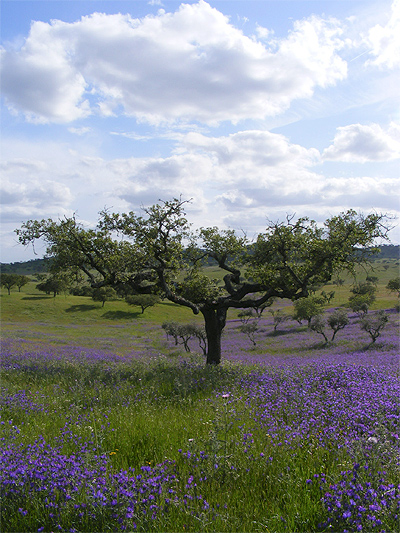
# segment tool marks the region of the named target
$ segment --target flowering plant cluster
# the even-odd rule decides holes
[[[357,462],[351,470],[343,471],[338,482],[329,486],[330,490],[326,491],[326,486],[320,485],[323,492],[323,501],[329,515],[324,527],[328,526],[331,530],[345,533],[359,531],[378,531],[382,533],[391,530],[391,524],[398,524],[397,531],[400,527],[400,484],[396,485],[385,481],[385,471],[375,472],[370,472],[370,468],[366,463],[362,468]]]
[[[137,528],[137,521],[142,525],[149,521],[154,523],[172,510],[180,509],[184,512],[190,512],[192,503],[200,502],[203,509],[208,509],[209,505],[200,494],[193,494],[190,477],[185,485],[187,490],[183,493],[179,490],[175,463],[170,460],[152,467],[148,465],[141,467],[140,472],[135,474],[134,469],[112,473],[109,467],[108,454],[90,453],[85,445],[74,454],[69,456],[63,453],[60,447],[53,447],[42,439],[28,446],[11,444],[2,448],[0,459],[0,477],[2,501],[1,515],[3,524],[14,524],[21,530],[22,518],[26,516],[30,524],[35,523],[35,531],[58,531],[102,530],[105,523],[114,529],[130,531]]]
[[[232,359],[217,367],[205,366],[203,360],[192,354],[170,358],[154,351],[150,357],[135,353],[121,357],[106,351],[62,345],[50,346],[12,339],[3,341],[0,368],[2,374],[0,440],[1,528],[6,533],[18,531],[30,532],[157,531],[277,531],[393,532],[399,529],[398,459],[400,455],[399,414],[398,346],[390,325],[385,332],[385,344],[376,343],[374,349],[359,350],[359,342],[353,344],[351,324],[343,334],[343,342],[336,347],[315,347],[298,350],[300,335],[275,335],[267,339],[276,343],[282,353],[247,351],[235,325],[224,339]]]

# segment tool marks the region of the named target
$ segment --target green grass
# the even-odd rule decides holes
[[[147,465],[153,466],[167,460],[175,462],[179,476],[176,493],[184,494],[189,476],[193,473],[208,480],[196,489],[212,505],[213,511],[205,511],[198,502],[184,512],[177,508],[161,521],[151,524],[143,520],[138,527],[140,531],[305,532],[318,531],[326,516],[317,484],[307,485],[306,480],[323,471],[331,482],[336,481],[341,471],[351,467],[356,457],[326,439],[320,446],[322,428],[305,441],[298,437],[287,444],[285,425],[296,419],[289,402],[284,402],[278,415],[284,421],[272,437],[261,424],[255,424],[246,388],[240,382],[259,367],[225,362],[219,367],[204,367],[202,357],[185,354],[186,365],[182,364],[182,352],[165,343],[160,326],[165,321],[189,322],[202,319],[189,310],[166,301],[142,313],[122,300],[106,302],[104,307],[88,298],[64,295],[54,298],[38,292],[33,281],[19,292],[1,291],[2,339],[28,340],[31,351],[52,350],[57,355],[57,347],[72,346],[92,348],[122,356],[148,348],[148,357],[92,364],[55,358],[44,362],[28,361],[22,370],[17,367],[2,371],[1,385],[8,398],[25,390],[26,397],[39,408],[33,409],[17,403],[2,405],[3,443],[27,445],[42,437],[52,446],[62,441],[63,454],[74,455],[82,442],[92,442],[97,452],[108,456],[108,470],[117,472]],[[3,533],[36,531],[45,510],[40,501],[26,499],[14,505],[15,512],[8,515],[2,526]],[[379,278],[376,308],[395,306],[396,297],[385,289],[388,280],[395,277],[397,266],[394,261],[378,262],[374,266]],[[284,355],[277,337],[269,336],[252,352]],[[335,290],[336,294],[332,306],[342,305],[350,295],[351,279],[347,277],[344,287],[329,285],[324,290]],[[108,531],[109,518],[99,516],[95,530],[94,521],[81,524],[79,531]],[[63,528],[67,532],[75,519],[73,507],[64,518]],[[182,453],[188,451],[197,458],[201,451],[209,456],[199,464]],[[388,464],[389,478],[395,482],[396,468]],[[307,373],[293,368],[300,383]],[[25,518],[17,512],[21,505],[29,511]],[[382,420],[375,419],[374,423],[389,424],[382,412]],[[85,494],[79,494],[76,501],[85,501]],[[88,464],[96,459],[88,454]],[[229,318],[235,318],[238,312],[231,312]],[[229,399],[220,395],[228,390]],[[327,401],[327,411],[333,406]],[[281,379],[277,370],[275,380]],[[21,342],[21,361],[24,348]]]

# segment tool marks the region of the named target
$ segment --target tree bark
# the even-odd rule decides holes
[[[221,336],[226,323],[226,318],[227,310],[225,309],[203,308],[201,311],[204,317],[207,340],[207,358],[206,360],[207,364],[216,365],[220,364],[221,358]]]

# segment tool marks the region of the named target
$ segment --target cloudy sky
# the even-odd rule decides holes
[[[75,213],[86,227],[94,226],[99,210],[129,211],[177,196],[194,199],[187,210],[194,227],[216,225],[245,231],[250,238],[264,229],[267,219],[282,220],[289,213],[321,221],[350,207],[365,213],[376,211],[399,216],[400,116],[399,110],[400,62],[400,0],[251,0],[199,1],[71,0],[35,1],[1,0],[1,102],[2,124],[1,262],[21,261],[34,257],[31,250],[18,245],[13,230],[27,219],[64,217]],[[392,235],[393,242],[400,242],[398,229]]]

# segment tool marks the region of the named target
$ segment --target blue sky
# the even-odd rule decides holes
[[[34,257],[33,252],[18,245],[13,230],[29,219],[58,218],[75,214],[87,228],[95,225],[98,212],[105,207],[124,212],[181,195],[193,199],[187,214],[195,227],[215,225],[246,232],[250,238],[265,228],[266,220],[283,220],[288,213],[321,221],[350,207],[365,213],[376,211],[399,217],[400,116],[399,111],[400,23],[400,0],[346,0],[322,1],[306,0],[184,1],[35,1],[1,0],[1,112],[2,123],[1,262],[21,261]],[[398,228],[392,232],[392,241],[400,242]]]

